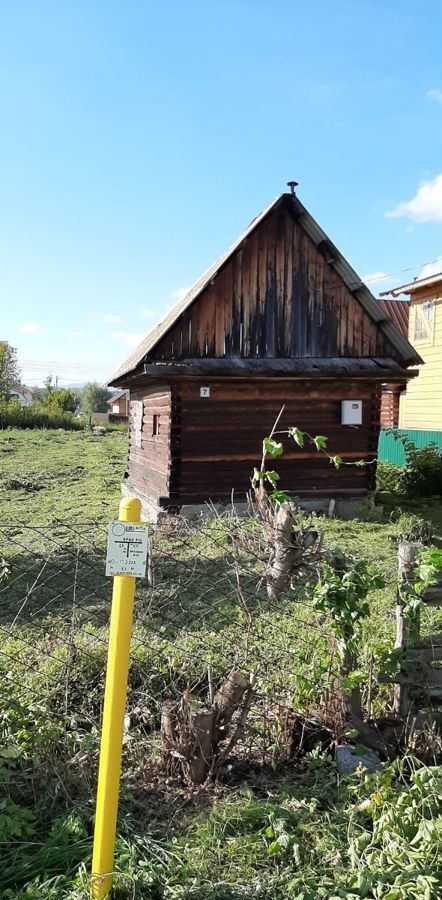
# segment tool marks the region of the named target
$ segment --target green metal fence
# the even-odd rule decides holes
[[[385,430],[381,430],[379,438],[378,451],[378,457],[379,461],[392,463],[401,466],[405,465],[405,456],[402,442],[392,434]],[[416,447],[420,449],[431,443],[435,444],[442,450],[442,432],[438,431],[404,430],[397,430],[397,434],[406,438],[414,442]]]

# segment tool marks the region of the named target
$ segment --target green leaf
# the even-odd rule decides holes
[[[283,446],[281,442],[276,441],[270,437],[266,437],[263,441],[263,451],[273,457],[277,457],[283,454]]]
[[[314,437],[313,441],[318,451],[325,449],[327,445],[327,437],[322,435],[318,435]]]
[[[266,478],[272,486],[276,486],[275,485],[280,478],[280,476],[276,471],[272,470],[265,472],[265,476]]]
[[[19,758],[24,752],[22,748],[18,747],[11,747],[13,746],[0,749],[0,758],[5,759],[13,760]]]
[[[330,463],[334,465],[337,470],[341,467],[343,461],[341,457],[337,455],[335,456],[331,456],[330,459]]]
[[[304,445],[304,433],[296,427],[289,428],[289,435],[294,439],[298,446],[303,447]]]
[[[274,841],[270,843],[268,847],[268,851],[269,855],[275,855],[281,852],[282,848],[279,842],[280,841]]]
[[[274,490],[269,497],[275,501],[281,503],[285,503],[290,502],[291,498],[288,494],[281,490]]]
[[[364,460],[357,460],[354,464],[358,467],[363,467],[369,464]]]
[[[366,673],[362,670],[354,670],[349,673],[343,678],[342,683],[343,687],[345,691],[350,691],[354,689],[362,684],[366,678]]]

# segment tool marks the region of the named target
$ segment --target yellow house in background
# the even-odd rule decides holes
[[[408,338],[425,364],[419,367],[419,376],[408,383],[405,391],[400,394],[398,423],[399,428],[429,431],[442,431],[442,272],[425,278],[416,279],[412,282],[383,293],[381,297],[397,298],[401,295],[408,297],[408,301],[396,301],[399,307],[405,302],[408,308]]]

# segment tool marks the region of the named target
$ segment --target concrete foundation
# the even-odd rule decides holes
[[[223,503],[191,504],[168,510],[158,506],[153,499],[142,493],[127,480],[121,484],[122,495],[138,497],[142,505],[142,516],[144,520],[153,524],[157,524],[168,519],[171,514],[179,515],[185,518],[209,517],[214,511],[219,514],[225,513],[232,509],[232,503]],[[307,512],[311,511],[346,520],[358,518],[367,507],[372,504],[372,495],[360,497],[293,497],[294,503]],[[248,514],[248,506],[247,501],[234,499],[233,503],[235,514],[239,516],[244,516]]]

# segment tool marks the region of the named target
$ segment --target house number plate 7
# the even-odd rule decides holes
[[[200,387],[200,397],[203,398],[209,398],[210,396],[210,387]]]

